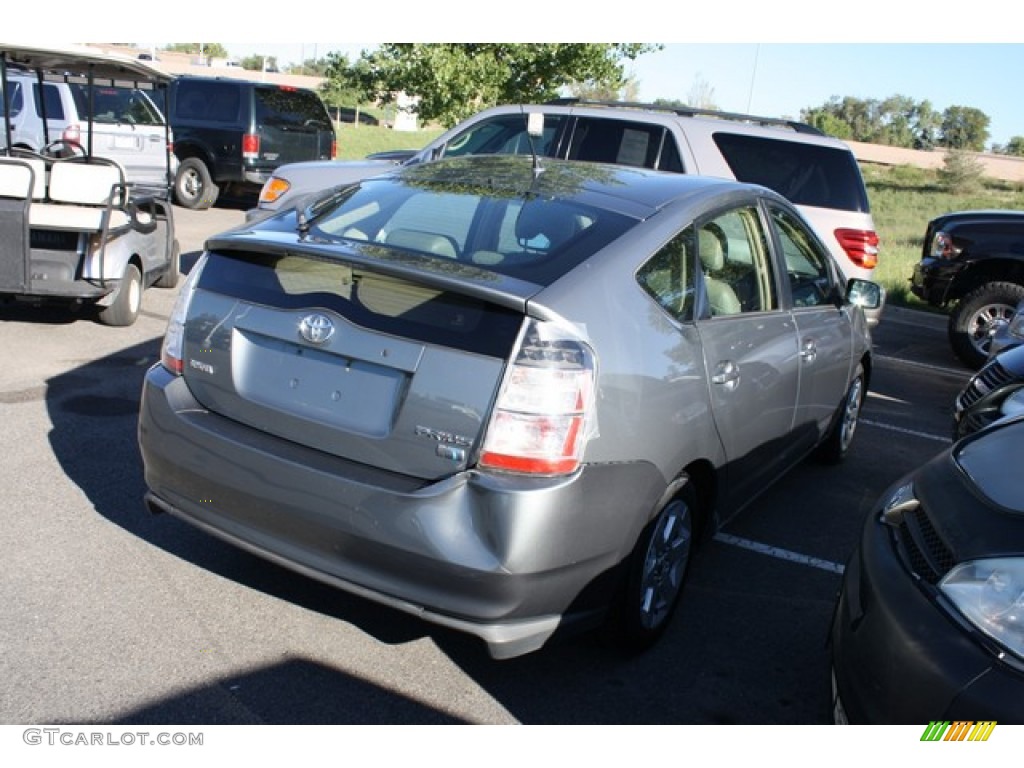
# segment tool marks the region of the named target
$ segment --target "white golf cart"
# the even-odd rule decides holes
[[[152,100],[167,115],[167,87],[172,77],[148,62],[107,54],[85,47],[53,49],[0,43],[0,86],[3,90],[4,133],[0,138],[0,300],[99,305],[99,321],[114,326],[132,325],[139,314],[143,289],[151,285],[173,289],[179,278],[179,250],[175,235],[169,192],[173,177],[170,127],[164,119],[166,173],[163,183],[143,186],[126,181],[124,168],[117,161],[94,153],[93,114],[96,94],[134,88],[152,94]],[[48,135],[40,152],[19,148],[12,141],[9,71],[34,73],[42,93],[44,84],[68,84],[87,97],[87,128],[82,143]],[[37,100],[39,108],[46,110],[46,98]],[[44,113],[42,123],[46,132],[50,122]]]

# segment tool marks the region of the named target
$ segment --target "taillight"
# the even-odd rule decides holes
[[[851,261],[860,266],[867,269],[872,269],[876,267],[878,262],[878,252],[879,238],[875,231],[855,229],[842,228],[835,230],[835,236]]]
[[[481,467],[530,474],[554,475],[571,473],[578,468],[587,441],[596,431],[595,398],[596,358],[590,346],[569,329],[549,322],[530,320],[518,344],[516,356],[505,377],[486,433],[479,462]]]
[[[80,144],[81,142],[81,127],[77,124],[68,124],[64,129],[62,133],[62,140]]]
[[[337,159],[337,140],[333,138],[331,142],[330,153],[330,159]]]
[[[206,262],[205,253],[196,263],[190,271],[187,279],[183,284],[177,296],[170,315],[161,348],[161,356],[160,360],[163,366],[172,373],[178,376],[182,375],[184,369],[183,356],[184,332],[188,309],[200,274]]]
[[[952,236],[942,231],[937,231],[933,236],[930,250],[930,254],[933,258],[945,260],[951,260],[956,258],[960,255],[961,249],[957,248],[954,244]]]
[[[244,159],[258,159],[260,148],[260,137],[256,134],[244,134],[242,138],[242,154]]]

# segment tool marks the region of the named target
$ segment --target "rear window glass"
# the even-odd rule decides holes
[[[257,87],[255,91],[255,120],[257,124],[303,131],[332,130],[332,126],[324,104],[315,93],[306,90],[285,88]]]
[[[342,194],[335,205],[315,222],[315,234],[325,238],[382,244],[392,248],[479,268],[542,285],[550,284],[627,230],[634,224],[634,219],[567,200],[480,188],[473,185],[405,183],[395,178],[372,179]]]
[[[739,181],[758,184],[778,192],[794,204],[865,213],[870,211],[866,190],[855,159],[851,152],[838,148],[777,139],[719,132],[714,134],[714,140],[734,175]]]
[[[241,255],[211,253],[201,273],[197,288],[240,299],[246,302],[288,310],[302,310],[313,306],[329,309],[363,327],[394,335],[495,357],[507,357],[523,321],[521,314],[480,300],[374,273],[340,261],[286,254],[249,254]]]

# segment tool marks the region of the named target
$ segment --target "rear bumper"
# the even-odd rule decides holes
[[[146,376],[140,413],[139,437],[151,507],[169,512],[240,547],[306,575],[367,598],[482,638],[495,658],[513,657],[539,648],[556,630],[599,621],[617,583],[618,564],[627,556],[665,484],[650,464],[591,465],[569,478],[537,479],[498,476],[469,471],[427,484],[338,458],[245,427],[204,410],[192,397],[185,382],[156,365]]]
[[[939,306],[960,297],[951,293],[954,279],[962,270],[963,266],[960,262],[954,261],[925,258],[915,265],[911,278],[910,290],[914,295],[932,305]]]

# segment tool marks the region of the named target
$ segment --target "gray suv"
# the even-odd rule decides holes
[[[288,164],[277,169],[262,189],[258,206],[248,217],[296,203],[300,197],[385,171],[398,160],[411,165],[446,157],[476,154],[527,154],[534,152],[547,156],[726,178],[767,186],[795,203],[833,255],[843,275],[871,280],[878,258],[879,242],[859,166],[848,145],[805,124],[789,120],[687,108],[667,108],[654,105],[567,99],[541,105],[507,105],[490,108],[456,126],[423,149],[387,160],[370,158],[362,161]],[[531,142],[526,125],[530,115],[544,115],[544,134]],[[868,312],[869,323],[878,322],[882,308]]]
[[[482,638],[498,659],[534,651],[557,633],[610,619],[626,645],[641,649],[662,634],[678,601],[693,551],[702,538],[809,453],[837,462],[849,450],[873,365],[863,306],[878,305],[878,286],[858,279],[843,283],[828,250],[792,204],[763,186],[617,166],[512,156],[476,156],[414,165],[346,187],[304,209],[291,210],[214,238],[190,274],[170,318],[160,361],[145,378],[138,431],[151,511],[170,513],[260,556],[364,597]]]

